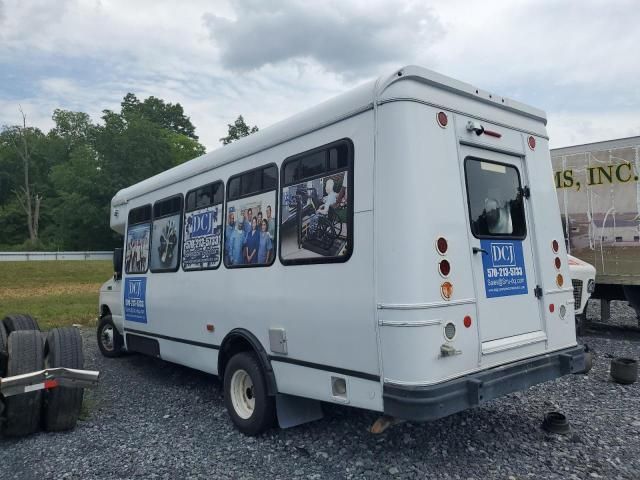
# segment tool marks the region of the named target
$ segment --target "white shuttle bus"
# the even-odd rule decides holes
[[[416,66],[405,67],[241,140],[117,192],[111,203],[111,227],[126,238],[124,248],[114,254],[116,275],[101,288],[98,340],[104,355],[114,356],[125,350],[139,352],[214,374],[222,378],[226,405],[234,424],[245,434],[257,434],[277,423],[284,428],[321,417],[320,402],[333,402],[418,421],[433,420],[584,368],[584,351],[575,340],[573,295],[550,159],[544,112]]]

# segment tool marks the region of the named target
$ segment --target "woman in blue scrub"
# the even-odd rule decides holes
[[[245,264],[254,264],[258,263],[257,255],[258,247],[259,249],[260,235],[257,229],[257,218],[254,216],[251,221],[251,231],[246,235],[245,244]]]
[[[273,245],[271,236],[268,230],[269,225],[267,219],[263,219],[261,223],[260,239],[259,244],[258,253],[258,257],[257,262],[260,264],[269,264],[272,257],[272,253]]]

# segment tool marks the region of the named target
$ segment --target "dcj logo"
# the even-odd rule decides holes
[[[515,259],[514,248],[513,244],[509,243],[491,243],[491,254],[494,267],[495,266],[515,266]]]
[[[129,280],[129,285],[128,294],[129,298],[141,298],[142,296],[142,280]]]
[[[201,214],[195,215],[192,218],[192,228],[191,237],[198,237],[210,234],[212,221],[212,212],[206,212]]]

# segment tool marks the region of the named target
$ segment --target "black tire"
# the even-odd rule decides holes
[[[268,395],[266,382],[259,361],[253,352],[240,352],[232,357],[227,364],[224,373],[224,397],[225,405],[234,424],[242,433],[252,436],[257,435],[273,427],[276,422],[276,412],[275,397]],[[248,418],[242,418],[234,406],[232,398],[232,381],[236,372],[242,374],[243,370],[249,377],[252,383],[251,396],[255,401],[253,410]]]
[[[100,319],[97,330],[97,340],[99,348],[103,356],[111,358],[120,357],[123,353],[123,340],[122,336],[118,331],[112,319],[111,315],[105,315]],[[111,345],[108,340],[109,332],[111,335]]]
[[[84,389],[79,388],[58,387],[44,392],[43,399],[43,426],[46,431],[60,431],[69,430],[75,427],[81,411],[83,399]],[[63,367],[77,369],[84,369],[84,362],[82,340],[78,329],[72,327],[54,328],[48,334],[45,347],[45,364],[47,368]]]
[[[35,330],[40,331],[40,328],[37,322],[34,318],[27,314],[11,314],[4,317],[3,322],[6,329],[8,335],[15,331],[22,331]]]
[[[3,323],[0,321],[0,377],[6,376],[6,372],[8,355],[8,342],[7,333]]]
[[[617,383],[624,384],[631,384],[636,382],[638,377],[638,365],[637,360],[626,358],[614,358],[611,362],[610,372],[611,376]]]
[[[7,375],[12,376],[37,371],[44,369],[43,341],[40,331],[15,331],[10,334],[8,340],[8,360]],[[35,432],[39,429],[41,414],[42,390],[31,392],[5,398],[5,409],[6,421],[3,433],[8,436],[24,436]]]

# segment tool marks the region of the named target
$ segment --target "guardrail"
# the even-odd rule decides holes
[[[44,261],[67,260],[111,260],[113,256],[113,251],[85,251],[77,252],[61,251],[59,252],[0,252],[0,262],[5,261]]]

